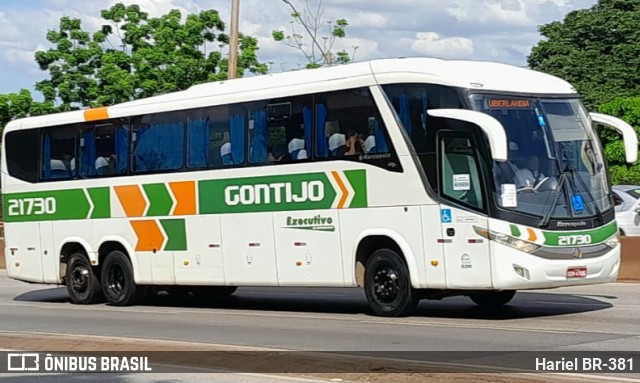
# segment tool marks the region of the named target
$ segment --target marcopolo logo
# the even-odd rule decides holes
[[[335,208],[354,208],[367,206],[367,199],[366,172],[362,170],[352,170],[270,176],[198,181],[198,198],[200,213],[207,214],[307,210],[319,210]]]
[[[236,185],[229,186],[225,188],[225,203],[229,206],[263,204],[270,204],[272,201],[277,204],[284,203],[289,203],[320,202],[324,199],[325,194],[324,190],[325,186],[323,182],[319,181],[302,181],[299,188],[299,195],[294,190],[293,183],[277,183],[250,185],[244,185],[240,186]]]
[[[288,215],[287,219],[285,228],[289,229],[306,230],[318,231],[335,232],[335,227],[333,224],[334,221],[332,217],[328,217],[320,215],[316,215],[318,216],[307,218],[295,218]]]

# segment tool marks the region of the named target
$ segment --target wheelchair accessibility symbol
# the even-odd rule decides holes
[[[441,209],[441,222],[444,223],[450,223],[452,222],[451,209]]]

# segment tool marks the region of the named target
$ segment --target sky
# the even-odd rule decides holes
[[[355,61],[384,58],[413,56],[494,61],[523,66],[531,49],[541,38],[537,30],[539,25],[562,19],[569,11],[591,7],[597,0],[322,0],[326,20],[348,19],[347,37],[337,44],[351,53],[356,46]],[[158,16],[177,8],[185,14],[198,12],[205,9],[217,9],[224,20],[230,20],[230,0],[0,0],[0,93],[15,92],[23,88],[32,89],[35,82],[46,78],[46,73],[40,70],[34,60],[34,52],[50,48],[45,38],[47,31],[56,28],[62,15],[82,19],[85,30],[96,31],[103,22],[99,15],[101,9],[105,9],[116,3],[137,4],[152,16]],[[259,61],[270,63],[273,72],[296,69],[307,63],[299,52],[273,40],[270,33],[275,29],[290,31],[290,10],[281,0],[240,0],[240,31],[259,39]],[[302,10],[306,0],[290,0]],[[319,0],[309,0],[311,4],[317,5]]]

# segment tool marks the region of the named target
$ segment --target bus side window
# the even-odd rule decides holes
[[[127,174],[128,170],[129,156],[129,130],[127,120],[117,121],[101,122],[94,124],[85,124],[81,132],[80,141],[80,176],[83,177],[109,176],[119,174]]]
[[[361,154],[388,153],[389,149],[386,133],[386,129],[378,114],[378,112],[369,90],[365,88],[335,92],[324,95],[316,105],[317,121],[317,137],[316,148],[318,157],[340,157]]]
[[[13,177],[29,182],[38,182],[38,171],[40,155],[39,156],[40,140],[40,129],[29,129],[27,130],[20,130],[7,133],[5,140],[4,147],[6,151],[7,167],[8,173]]]
[[[52,129],[47,129],[43,132],[42,141],[42,180],[72,179],[77,175],[77,155],[76,151],[77,143],[77,131],[76,126],[68,126]]]
[[[134,122],[133,149],[133,170],[137,173],[143,173],[157,171],[182,169],[184,162],[184,146],[185,126],[182,112],[170,112],[160,114],[143,116]]]
[[[255,102],[248,105],[249,115],[249,136],[250,140],[249,153],[249,162],[255,164],[286,162],[309,159],[313,129],[312,110],[311,111],[312,98],[307,95],[286,98]]]
[[[240,107],[234,108],[227,105],[201,108],[186,111],[187,129],[187,167],[192,169],[213,168],[242,164],[244,162],[246,121],[244,109]]]

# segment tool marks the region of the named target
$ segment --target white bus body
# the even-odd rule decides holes
[[[203,84],[178,92],[103,108],[27,118],[8,123],[1,155],[7,267],[10,278],[37,283],[66,284],[74,303],[90,303],[105,298],[114,305],[132,304],[153,289],[183,286],[194,293],[229,294],[238,286],[363,286],[376,315],[407,315],[419,299],[465,294],[481,305],[504,305],[517,290],[612,282],[618,275],[620,252],[605,163],[589,117],[583,110],[575,90],[563,80],[537,72],[501,64],[416,58],[385,60]],[[547,179],[541,184],[522,187],[508,173],[524,167],[525,158],[535,157]],[[625,122],[596,114],[592,120],[623,131],[629,162],[637,158],[637,139]]]

